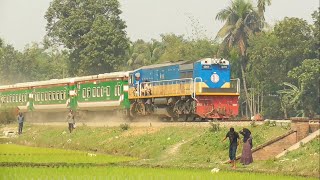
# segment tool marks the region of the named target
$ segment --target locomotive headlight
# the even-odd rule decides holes
[[[211,75],[211,81],[214,83],[220,82],[219,81],[220,78],[218,74],[214,73]]]

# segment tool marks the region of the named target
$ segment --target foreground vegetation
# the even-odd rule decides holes
[[[0,179],[21,179],[23,176],[23,179],[31,179],[35,178],[40,179],[104,179],[171,179],[226,179],[249,180],[253,180],[257,179],[262,180],[302,180],[308,178],[298,177],[293,177],[277,175],[272,175],[251,173],[229,172],[225,172],[211,173],[210,170],[184,169],[151,168],[118,167],[66,167],[44,168],[20,167],[16,168],[4,167],[0,167]]]
[[[178,174],[189,172],[196,174],[205,179],[212,178],[212,174],[209,173],[211,168],[218,168],[224,171],[231,171],[229,165],[224,163],[228,158],[228,142],[222,143],[221,141],[224,137],[228,129],[224,127],[212,132],[212,128],[195,126],[163,127],[131,127],[127,130],[124,130],[120,127],[94,127],[80,126],[72,133],[67,133],[66,127],[52,126],[45,126],[27,125],[24,129],[24,134],[15,138],[1,139],[0,152],[0,163],[5,164],[9,164],[33,163],[39,166],[39,164],[63,164],[69,166],[70,176],[95,168],[102,174],[96,174],[96,177],[110,176],[109,171],[114,172],[121,171],[115,167],[87,167],[82,170],[78,168],[89,164],[94,165],[121,164],[127,166],[139,166],[142,168],[120,167],[129,172],[130,176],[138,178],[150,177],[159,178],[157,173],[166,175],[160,177],[165,178],[168,172],[168,177],[174,177]],[[284,157],[278,160],[258,161],[248,166],[238,165],[237,171],[272,173],[291,175],[297,175],[318,177],[319,167],[319,138],[307,144],[301,149],[289,153]],[[253,143],[254,147],[278,136],[288,131],[287,127],[270,126],[267,124],[254,127],[249,127],[253,134],[254,139]],[[20,168],[19,171],[27,171],[36,174],[41,170],[43,177],[52,173],[61,178],[61,173],[53,168],[44,169]],[[17,169],[5,168],[0,169],[11,174],[8,178],[13,177]],[[256,179],[255,175],[240,174],[239,178],[248,179]],[[214,174],[214,177],[229,177],[227,172]],[[113,177],[121,179],[122,175],[116,173]],[[153,170],[155,174],[151,176],[143,176],[142,174],[149,175]],[[152,169],[152,167],[160,167],[169,169]],[[148,172],[140,174],[134,171]],[[241,146],[239,146],[238,154],[241,152]],[[243,127],[235,127],[237,131]],[[65,168],[59,167],[63,173]],[[177,176],[177,178],[183,178],[186,176]],[[69,177],[68,173],[63,174],[67,177]],[[189,169],[201,169],[194,171]],[[33,147],[44,147],[38,149]],[[282,176],[272,178],[283,178]],[[19,145],[26,145],[30,147],[21,146]],[[231,173],[230,177],[235,175]],[[180,171],[181,168],[186,169]]]
[[[135,158],[114,156],[102,154],[88,153],[79,151],[65,150],[61,149],[45,148],[39,148],[23,146],[10,144],[0,144],[0,163],[38,163],[42,164],[55,163],[66,164],[73,163],[71,164],[78,163],[87,163],[102,164],[122,162],[126,161],[135,160]]]

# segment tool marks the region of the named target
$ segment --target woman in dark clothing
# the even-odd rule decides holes
[[[252,151],[251,152],[252,144],[252,138],[250,130],[246,128],[242,128],[244,129],[239,133],[243,135],[243,148],[240,162],[245,165],[247,165],[253,162]]]

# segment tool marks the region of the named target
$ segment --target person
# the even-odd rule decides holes
[[[230,161],[232,165],[232,168],[235,169],[236,167],[236,155],[237,147],[239,143],[238,144],[239,135],[234,129],[232,126],[229,131],[226,135],[224,139],[223,138],[223,142],[227,139],[225,138],[229,138],[230,143],[229,146],[229,155]]]
[[[24,117],[22,113],[20,112],[19,111],[18,120],[19,128],[18,129],[18,133],[19,135],[22,134],[23,125],[24,121]]]
[[[74,128],[75,120],[74,115],[72,110],[70,110],[67,116],[68,127],[70,134]]]
[[[252,138],[250,130],[246,128],[242,128],[244,129],[239,133],[243,135],[243,148],[240,162],[244,165],[247,165],[253,162],[252,151],[251,152],[252,146]]]

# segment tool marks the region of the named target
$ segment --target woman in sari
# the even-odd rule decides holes
[[[252,144],[252,138],[250,130],[246,128],[242,128],[244,129],[239,133],[243,135],[243,148],[240,162],[245,165],[247,165],[253,162],[252,151],[251,152]]]

